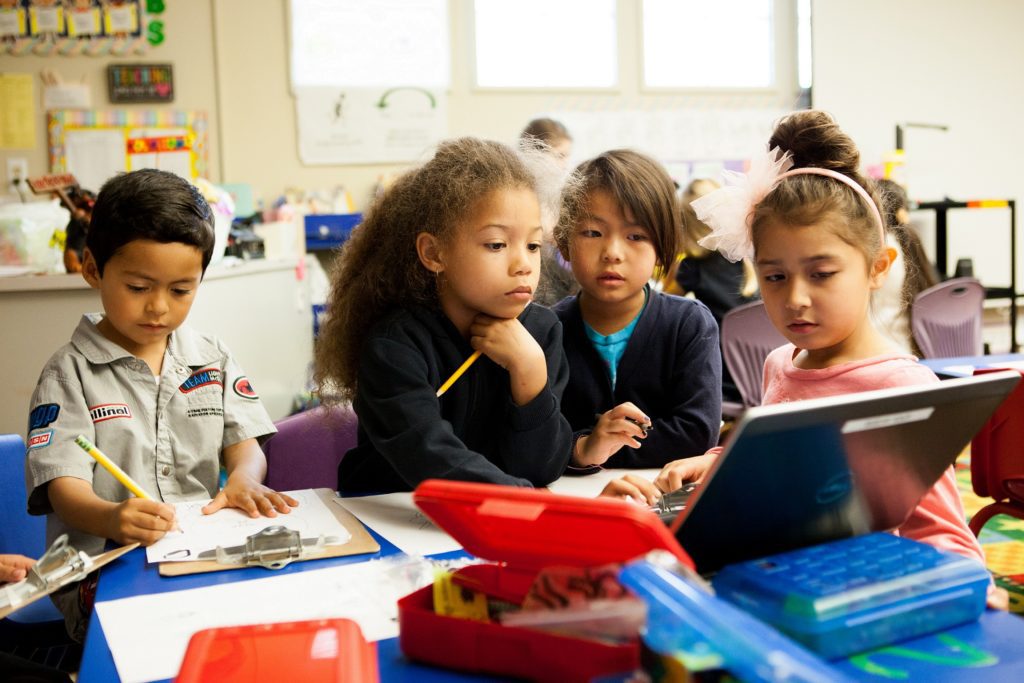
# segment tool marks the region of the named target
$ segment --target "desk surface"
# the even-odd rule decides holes
[[[1008,364],[1020,364],[1024,370],[1024,354],[1018,353],[1000,354],[927,359],[923,359],[919,362],[928,367],[939,376],[947,378],[963,377],[972,375],[975,368],[998,367]]]
[[[1019,681],[1024,664],[1024,618],[1006,613],[986,612],[978,622],[855,657],[837,664],[838,668],[855,679],[880,681],[905,680],[954,681]],[[144,549],[138,549],[127,554],[104,568],[97,592],[97,602],[146,594],[161,593],[268,577],[267,570],[255,568],[176,577],[160,577],[155,565],[146,565]],[[473,681],[486,679],[406,661],[402,655],[396,638],[378,642],[378,659],[382,681]],[[78,678],[83,683],[118,681],[119,677],[98,616],[93,612]],[[309,571],[398,554],[399,549],[371,530],[381,549],[379,553],[296,563],[278,571],[288,573]],[[458,557],[462,551],[441,556]]]

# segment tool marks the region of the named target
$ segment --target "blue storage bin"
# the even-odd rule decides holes
[[[991,575],[980,563],[951,552],[886,533],[873,533],[727,566],[711,580],[717,594],[777,628],[826,658],[837,658],[936,631],[977,619],[984,609]]]
[[[363,217],[362,213],[353,213],[349,214],[309,214],[304,217],[304,221],[307,251],[333,249],[341,245],[349,236],[352,230],[362,221]]]

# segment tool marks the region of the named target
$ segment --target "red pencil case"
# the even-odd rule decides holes
[[[473,555],[494,563],[468,566],[458,571],[459,582],[496,599],[521,605],[540,569],[551,566],[590,567],[625,562],[654,549],[664,549],[692,568],[693,564],[663,522],[645,508],[621,500],[598,498],[590,499],[558,495],[543,491],[486,484],[433,480],[422,483],[413,494],[416,504],[436,523],[454,537]],[[600,675],[633,670],[639,666],[639,643],[635,640],[619,645],[488,622],[442,616],[434,612],[433,588],[428,586],[399,600],[400,648],[408,658],[461,670],[541,680],[584,681]]]
[[[306,683],[377,683],[379,679],[376,644],[366,642],[357,623],[348,619],[338,618],[320,620],[215,628],[198,631],[191,638],[176,683],[262,683],[266,681],[300,680]]]

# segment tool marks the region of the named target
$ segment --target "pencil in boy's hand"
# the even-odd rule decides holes
[[[134,480],[117,465],[112,461],[84,436],[80,435],[76,437],[75,442],[79,446],[102,466],[116,479],[138,498],[152,500],[152,497],[145,492]]]
[[[476,349],[467,359],[442,385],[436,392],[436,397],[441,397],[467,370],[481,355],[481,351]]]

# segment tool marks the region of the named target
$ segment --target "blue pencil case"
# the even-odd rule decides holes
[[[980,563],[948,551],[886,533],[873,533],[727,566],[712,578],[716,594],[772,625],[824,657],[837,658],[933,632],[977,619],[984,609],[991,575]]]

